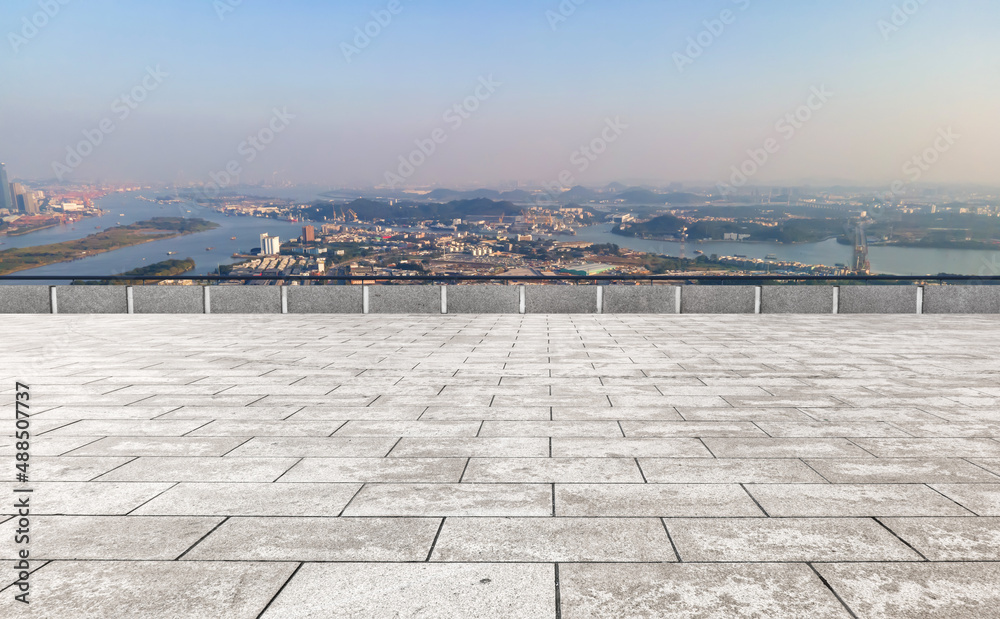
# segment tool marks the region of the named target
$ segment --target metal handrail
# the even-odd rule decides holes
[[[0,283],[7,281],[152,281],[172,281],[215,282],[229,281],[344,282],[489,282],[716,282],[731,284],[754,282],[889,282],[904,284],[959,282],[988,282],[1000,284],[1000,275],[980,276],[957,275],[917,276],[871,275],[747,275],[737,276],[715,275],[698,276],[665,274],[661,275],[600,275],[588,276],[566,275],[519,276],[499,275],[442,275],[378,276],[372,275],[324,276],[298,275],[280,276],[272,275],[250,276],[211,275],[175,276],[65,275],[0,276]]]

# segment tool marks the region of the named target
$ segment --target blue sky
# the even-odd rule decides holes
[[[921,180],[993,182],[1000,139],[1000,47],[995,34],[1000,4],[986,0],[908,0],[912,14],[891,33],[882,29],[902,0],[785,1],[745,0],[585,0],[552,27],[560,0],[457,1],[399,0],[399,13],[348,63],[343,50],[390,0],[339,2],[245,0],[219,17],[217,7],[232,0],[67,0],[35,35],[23,38],[22,24],[55,0],[8,0],[0,6],[0,71],[6,86],[0,96],[0,157],[14,176],[43,179],[106,117],[116,126],[70,174],[69,179],[203,181],[235,159],[246,182],[281,177],[298,182],[361,186],[376,185],[438,127],[448,138],[406,179],[407,185],[490,185],[501,181],[550,182],[568,170],[576,183],[599,184],[615,180],[722,182],[775,132],[777,121],[806,102],[813,87],[824,85],[835,94],[758,170],[753,183],[847,181],[879,184],[895,180],[908,159],[928,149],[940,128],[953,127],[962,137]],[[607,119],[620,118],[629,128],[583,172],[570,162],[574,152],[599,137]],[[276,107],[296,117],[250,164],[238,150],[242,142],[268,125]],[[112,109],[116,99],[141,84],[148,67],[169,74],[124,121]],[[445,111],[474,94],[481,77],[501,83],[457,129],[442,119]],[[699,35],[710,44],[680,72],[676,60]],[[716,37],[704,31],[728,9],[733,16]]]

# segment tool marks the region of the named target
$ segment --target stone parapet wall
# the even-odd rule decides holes
[[[0,286],[0,314],[203,314],[620,314],[1000,314],[1000,286],[814,286],[794,285],[772,286],[658,286],[593,285],[517,286],[489,285],[457,286],[418,285],[380,285],[364,286]]]

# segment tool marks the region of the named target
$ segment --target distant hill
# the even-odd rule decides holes
[[[575,202],[592,202],[600,199],[601,194],[580,185],[573,187],[569,190],[560,194],[556,200],[562,203]]]
[[[445,203],[422,203],[401,201],[394,204],[366,199],[359,199],[345,205],[336,204],[329,202],[319,202],[304,210],[304,216],[314,220],[333,219],[335,210],[339,213],[354,210],[362,220],[386,219],[402,222],[413,222],[431,219],[444,220],[482,216],[512,216],[521,214],[522,208],[508,201],[496,201],[485,198],[455,200]]]
[[[661,205],[666,204],[665,196],[649,190],[633,188],[621,193],[615,197],[629,204],[638,204]]]
[[[791,219],[783,222],[776,226],[768,226],[754,222],[702,220],[689,224],[673,215],[664,215],[643,223],[633,224],[626,228],[616,227],[613,232],[620,235],[650,238],[676,237],[686,225],[689,240],[723,240],[726,234],[744,234],[749,236],[751,241],[765,241],[785,243],[817,242],[840,235],[843,230],[843,221],[832,219]]]
[[[662,194],[649,190],[638,188],[632,188],[616,196],[617,199],[622,200],[629,204],[638,204],[661,205],[665,204],[676,205],[705,204],[705,198],[694,194],[682,192],[677,192]]]
[[[533,199],[533,194],[523,190],[514,190],[506,192],[500,194],[499,198],[504,201],[519,202],[527,202]]]
[[[703,204],[707,201],[705,197],[694,194],[683,192],[674,192],[666,194],[663,196],[668,204],[675,205]]]
[[[486,189],[482,189],[471,191],[458,191],[447,189],[436,189],[425,195],[425,199],[440,202],[447,202],[459,200],[472,200],[482,198],[497,200],[501,199],[501,195],[498,191]]]
[[[664,215],[643,223],[633,224],[623,230],[617,225],[612,232],[625,236],[648,237],[670,237],[678,235],[685,226],[686,222],[679,218],[672,215]]]

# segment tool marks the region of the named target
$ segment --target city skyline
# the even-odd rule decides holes
[[[746,176],[746,185],[971,183],[995,185],[990,156],[1000,131],[994,112],[1000,100],[1000,87],[993,78],[1000,54],[988,28],[1000,7],[978,0],[948,3],[848,1],[831,6],[778,7],[750,0],[660,3],[637,1],[622,7],[589,2],[511,2],[499,7],[476,7],[454,2],[375,1],[340,8],[303,0],[272,8],[232,2],[122,3],[105,0],[92,6],[54,3],[49,16],[37,2],[5,3],[0,15],[11,26],[0,67],[18,87],[0,102],[0,152],[18,178],[221,185],[276,181],[362,187],[499,186],[505,182],[597,186],[613,182],[732,185]]]

